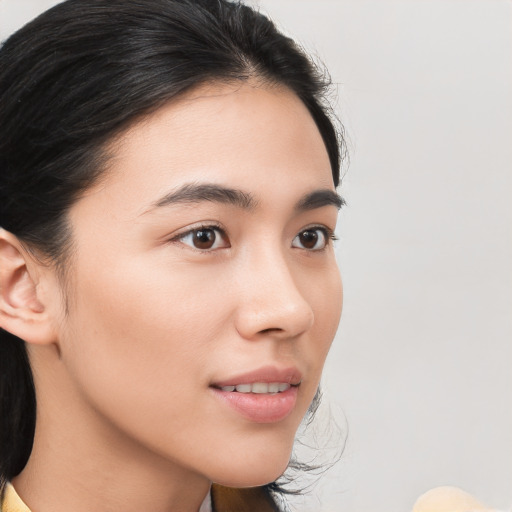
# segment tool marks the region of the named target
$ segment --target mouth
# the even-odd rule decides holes
[[[298,384],[292,385],[287,383],[279,382],[270,383],[260,382],[256,382],[251,384],[243,384],[223,386],[216,389],[218,389],[225,392],[229,392],[261,394],[271,394],[271,395],[285,392],[292,387],[296,387],[300,385]]]
[[[292,412],[296,405],[298,390],[302,380],[301,374],[296,368],[278,369],[271,367],[267,367],[241,375],[232,377],[223,381],[212,384],[210,387],[214,393],[223,403],[249,421],[257,423],[275,423],[283,420]]]
[[[300,385],[302,378],[300,371],[296,367],[280,368],[272,366],[267,366],[258,369],[224,379],[213,383],[212,387],[228,392],[251,393],[261,394],[266,393],[276,393],[283,392],[291,387]]]

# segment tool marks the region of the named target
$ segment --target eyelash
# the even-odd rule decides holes
[[[333,230],[323,225],[313,225],[302,229],[294,238],[293,240],[300,235],[306,232],[311,231],[320,231],[323,235],[325,241],[325,245],[319,249],[309,249],[305,248],[303,249],[309,252],[321,252],[326,250],[333,242],[338,240],[338,238],[335,234]]]
[[[170,240],[171,243],[179,242],[183,242],[186,237],[192,235],[197,232],[204,231],[212,231],[217,232],[221,234],[221,238],[228,239],[225,231],[220,225],[216,224],[205,224],[196,226],[184,232],[177,235]],[[202,249],[195,247],[191,247],[189,244],[188,248],[189,247],[201,253],[212,252],[217,249]],[[226,248],[231,247],[228,241],[228,245]]]
[[[205,231],[211,231],[219,233],[222,239],[227,240],[227,246],[221,248],[227,248],[231,247],[225,230],[219,224],[203,224],[192,228],[175,236],[168,241],[171,243],[182,242],[185,238],[198,232]],[[326,244],[320,249],[314,249],[300,248],[309,252],[321,252],[326,250],[328,246],[330,246],[333,241],[337,241],[338,239],[333,230],[323,225],[312,225],[304,228],[293,238],[292,243],[297,237],[306,232],[319,231],[322,233]],[[209,248],[203,249],[186,244],[192,249],[202,253],[212,252],[220,248]]]

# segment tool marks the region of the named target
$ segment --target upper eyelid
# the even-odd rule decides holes
[[[168,241],[173,241],[178,240],[195,231],[203,229],[203,230],[208,229],[217,230],[226,235],[226,230],[220,225],[213,222],[209,222],[207,223],[202,223],[195,225],[189,226],[185,228],[177,233],[170,236]]]
[[[319,229],[325,231],[325,232],[329,238],[331,238],[335,236],[335,229],[331,228],[328,226],[324,224],[313,224],[300,229],[300,231],[296,234],[300,234],[302,232],[309,230]]]

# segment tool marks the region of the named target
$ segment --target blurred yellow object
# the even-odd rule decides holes
[[[3,491],[0,502],[0,512],[31,512],[28,508],[22,501],[11,484],[7,483]]]
[[[413,512],[470,512],[483,511],[492,512],[493,510],[484,505],[469,494],[455,487],[446,486],[433,489],[420,496],[413,507]]]

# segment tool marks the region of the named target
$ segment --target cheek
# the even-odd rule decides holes
[[[335,336],[339,323],[341,315],[343,300],[343,292],[341,279],[339,271],[337,267],[333,266],[329,272],[323,272],[321,283],[313,288],[310,293],[310,302],[313,308],[315,316],[313,350],[317,351],[319,356],[325,358]]]
[[[212,287],[204,287],[204,280],[197,276],[178,267],[170,270],[143,261],[140,265],[122,265],[118,263],[115,269],[102,274],[86,272],[77,287],[78,302],[76,309],[83,324],[81,327],[90,330],[94,325],[100,335],[108,337],[109,341],[108,346],[114,351],[125,351],[128,342],[134,343],[131,349],[146,352],[158,352],[155,357],[160,357],[164,353],[187,351],[194,346],[190,336],[197,331],[204,332],[215,328],[214,318],[218,318],[218,311],[211,311],[216,302],[210,297],[213,293]]]
[[[314,312],[314,323],[310,335],[303,340],[300,349],[308,366],[308,379],[303,381],[304,400],[303,407],[305,413],[317,391],[325,362],[337,330],[342,310],[343,294],[341,278],[337,266],[333,265],[324,270],[313,280],[301,283],[302,294],[308,301]],[[311,286],[311,282],[315,282],[315,286]]]
[[[188,410],[193,394],[206,380],[211,345],[206,341],[217,339],[222,323],[219,308],[207,293],[201,292],[199,285],[179,271],[169,273],[143,268],[129,268],[119,263],[109,272],[84,272],[76,288],[76,303],[70,315],[70,330],[62,350],[63,359],[86,398],[114,418],[128,418],[136,405],[140,415],[144,411],[145,418],[153,417],[154,425],[164,417],[168,421],[172,413],[173,421],[179,421],[180,406]]]

